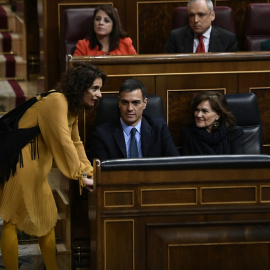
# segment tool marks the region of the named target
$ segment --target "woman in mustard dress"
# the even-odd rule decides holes
[[[54,228],[57,221],[57,210],[53,195],[47,179],[49,173],[52,167],[53,160],[61,172],[68,178],[78,180],[82,187],[92,183],[93,168],[87,158],[84,147],[80,139],[78,129],[78,112],[84,108],[91,108],[95,106],[101,96],[100,90],[106,80],[106,75],[96,67],[90,65],[82,64],[69,69],[63,76],[56,88],[57,92],[53,92],[45,97],[37,97],[38,101],[26,111],[19,121],[19,128],[26,128],[38,126],[40,130],[37,140],[38,153],[33,160],[33,146],[30,142],[22,149],[23,165],[17,164],[16,173],[10,176],[9,180],[4,184],[1,191],[0,216],[4,221],[1,239],[1,250],[6,270],[18,268],[18,248],[17,229],[23,231],[27,234],[37,236],[46,268],[51,270],[58,269],[56,259],[56,249]]]

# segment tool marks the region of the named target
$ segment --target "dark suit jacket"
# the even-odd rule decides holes
[[[189,26],[184,26],[186,27],[179,28],[172,30],[167,41],[165,49],[165,53],[193,53],[193,46],[194,34]],[[210,35],[209,52],[233,52],[238,50],[237,40],[235,34],[231,32],[221,28],[212,25],[212,29]]]
[[[104,160],[110,159],[127,158],[125,142],[123,131],[121,124],[120,119],[113,122],[107,122],[99,125],[95,127],[92,133],[90,145],[89,159],[92,161],[94,158],[98,158],[103,161]],[[141,127],[141,143],[142,153],[143,157],[154,157],[175,156],[179,156],[179,152],[176,147],[170,132],[166,123],[163,119],[159,118],[152,118],[147,116],[143,116]]]
[[[263,51],[270,51],[270,39],[268,39],[266,40],[261,43],[260,50]]]

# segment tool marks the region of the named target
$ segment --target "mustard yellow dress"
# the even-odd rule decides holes
[[[82,181],[84,172],[91,176],[93,173],[93,169],[86,156],[84,147],[80,139],[78,129],[78,117],[68,111],[68,104],[65,97],[62,93],[52,93],[46,97],[42,98],[26,111],[19,123],[19,128],[26,128],[39,125],[41,132],[38,137],[38,142],[39,156],[33,161],[31,157],[31,145],[29,144],[22,149],[24,166],[21,169],[18,163],[16,174],[5,183],[1,193],[0,213],[0,217],[4,220],[13,224],[19,229],[30,235],[34,235],[39,237],[45,235],[56,225],[57,219],[57,210],[51,189],[48,182],[47,177],[52,166],[53,159],[61,172],[68,178]]]

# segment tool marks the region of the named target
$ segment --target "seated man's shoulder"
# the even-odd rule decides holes
[[[153,117],[145,115],[143,117],[144,121],[145,121],[153,128],[159,128],[164,126],[168,126],[167,125],[164,119],[162,118],[157,117]]]
[[[236,35],[232,32],[226,29],[219,27],[213,25],[212,28],[212,30],[216,31],[218,33],[222,36],[234,36]]]
[[[174,35],[180,35],[186,33],[187,31],[191,31],[190,27],[188,26],[183,26],[185,27],[176,28],[172,30],[171,29],[171,34]]]
[[[157,123],[161,123],[161,122],[165,121],[164,118],[160,117],[155,117],[147,115],[143,115],[143,119],[145,119],[149,122]]]

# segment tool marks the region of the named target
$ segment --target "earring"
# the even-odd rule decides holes
[[[219,122],[216,120],[213,124],[214,129],[215,128],[218,128],[219,126]]]

